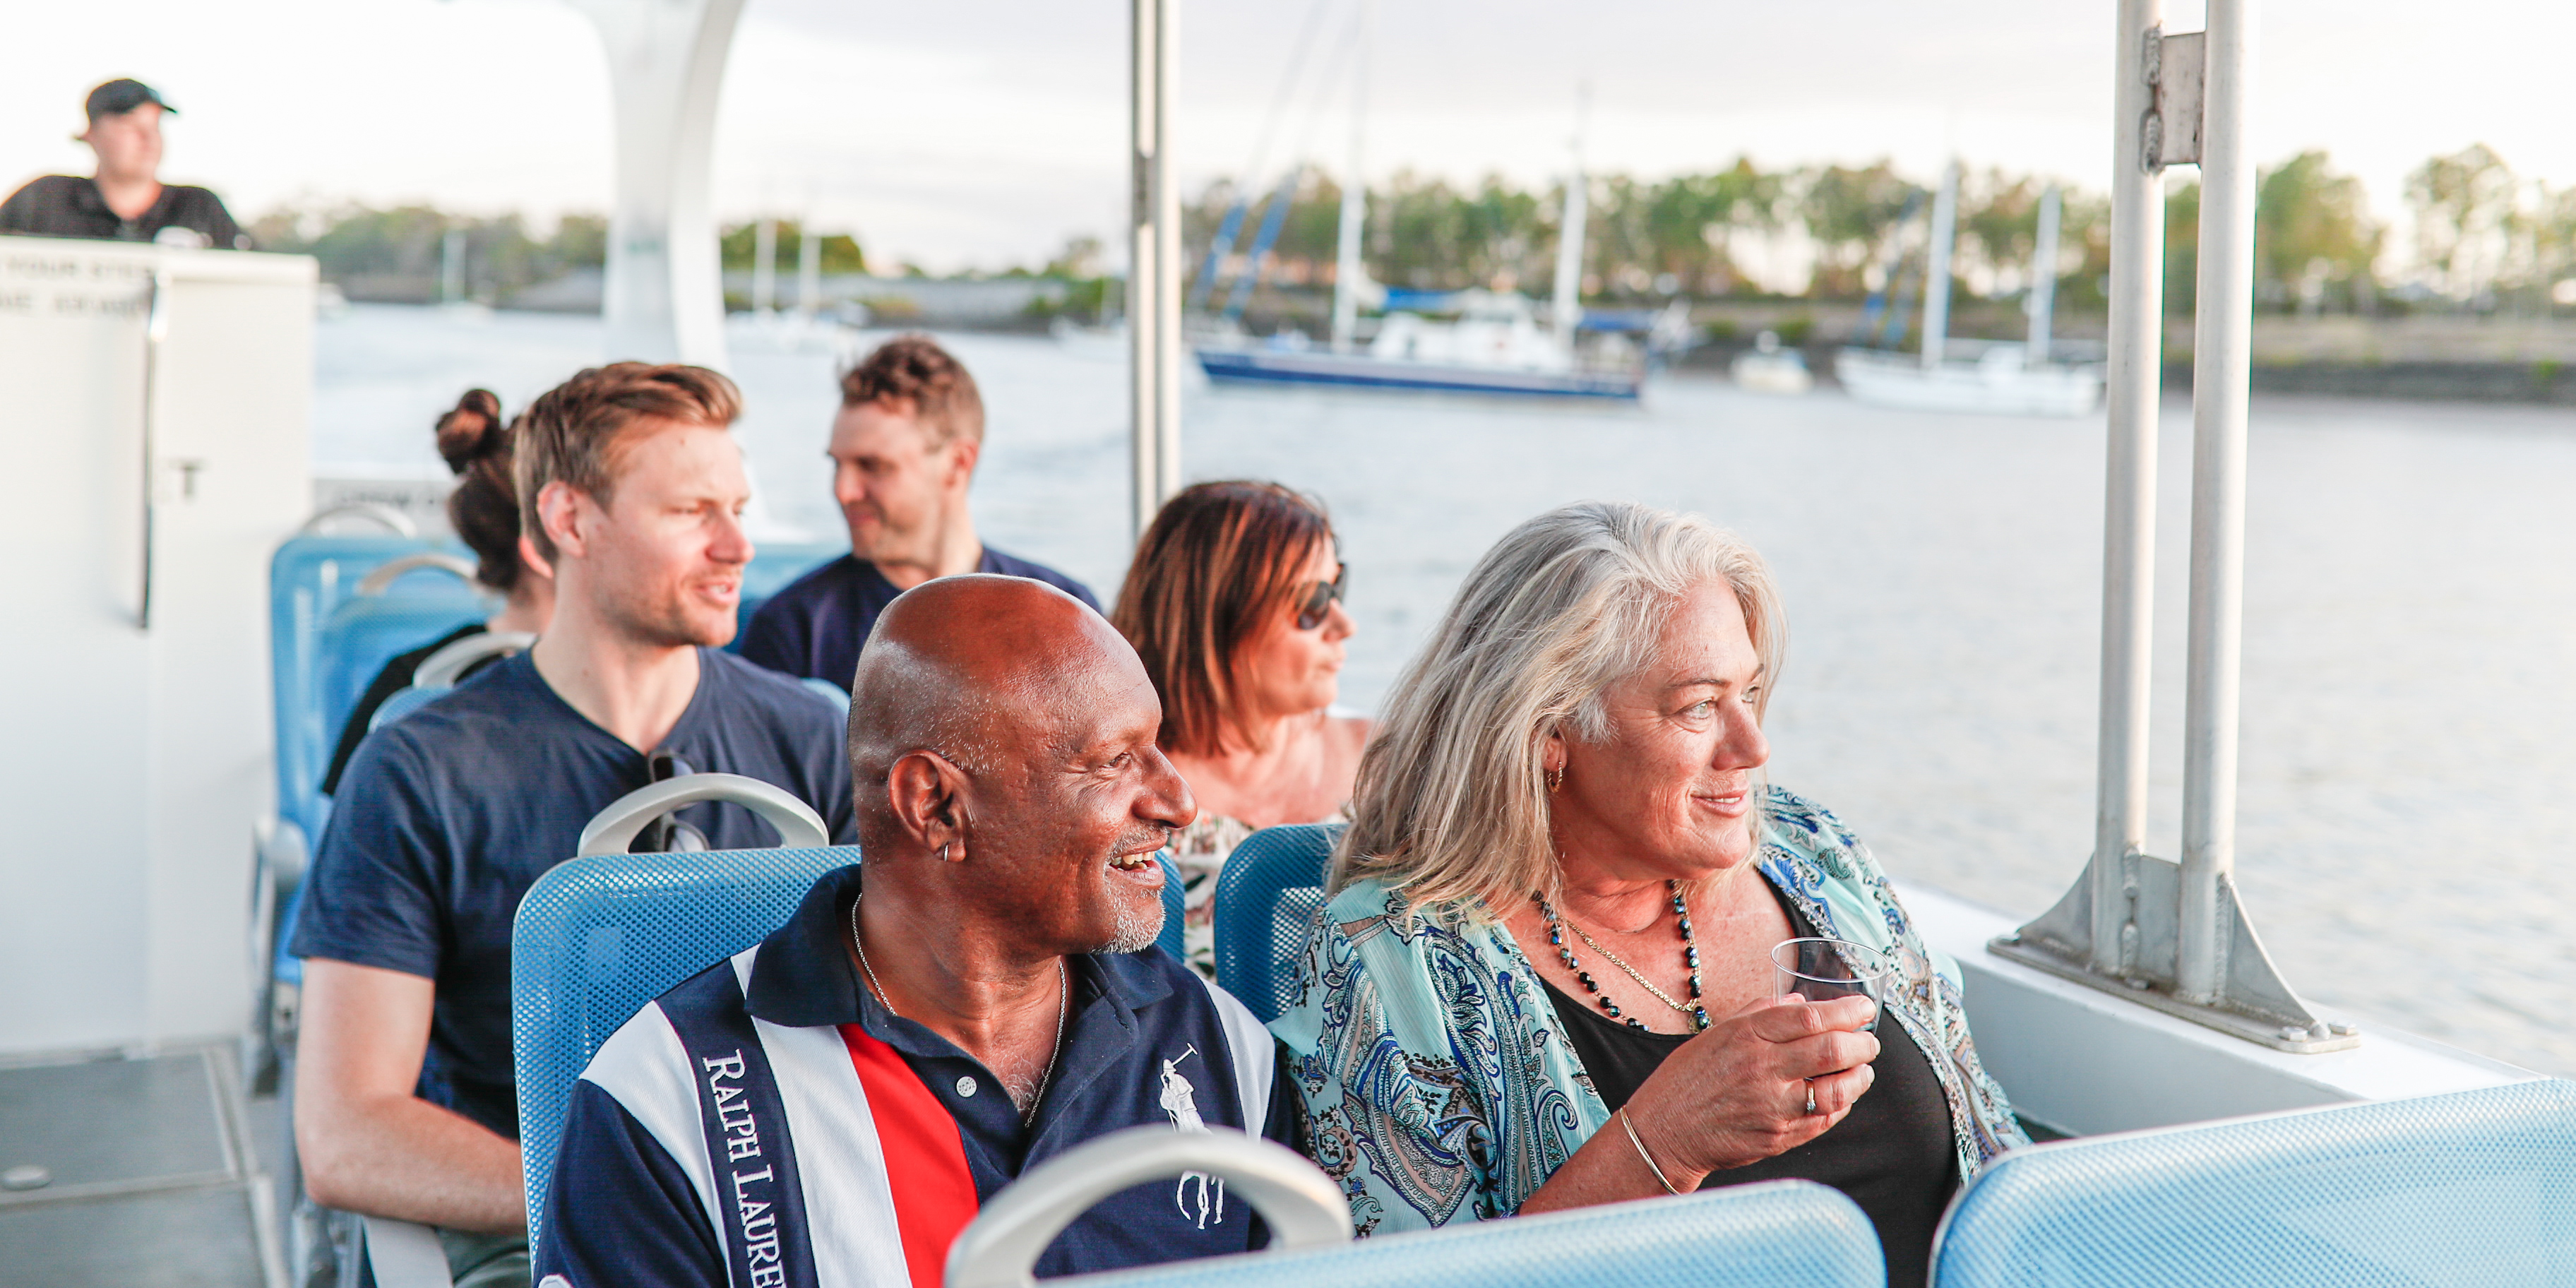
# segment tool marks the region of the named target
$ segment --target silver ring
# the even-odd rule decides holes
[[[1804,1111],[1806,1115],[1815,1115],[1818,1111],[1813,1087],[1811,1081],[1806,1088],[1806,1097]]]

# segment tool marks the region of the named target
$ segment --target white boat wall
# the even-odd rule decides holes
[[[19,562],[8,657],[14,681],[0,690],[0,805],[12,821],[0,871],[0,975],[20,983],[0,994],[0,1054],[152,1045],[238,1034],[249,1007],[245,886],[255,825],[270,810],[269,555],[307,514],[317,263],[308,257],[43,238],[0,237],[0,383],[10,391],[13,465],[26,485],[0,521]]]

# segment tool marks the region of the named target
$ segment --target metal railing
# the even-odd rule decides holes
[[[2279,977],[2238,898],[2234,880],[2241,658],[2244,514],[2256,183],[2245,127],[2253,58],[2253,0],[2209,0],[2205,32],[2166,34],[2160,0],[2119,0],[2115,106],[2102,682],[2096,841],[2084,875],[2052,910],[1992,945],[2005,956],[2284,1051],[2308,1053],[2352,1047],[2356,1031],[2318,1019]],[[2193,389],[2194,432],[2182,861],[2145,855],[2158,419],[2162,362],[2163,168],[2197,164],[2201,183]]]

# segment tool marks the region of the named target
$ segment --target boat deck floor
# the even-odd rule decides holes
[[[275,1195],[260,1158],[278,1156],[284,1126],[278,1098],[248,1100],[241,1094],[234,1047],[208,1046],[0,1067],[0,1285],[45,1285],[49,1288],[262,1288],[285,1281],[275,1242]]]

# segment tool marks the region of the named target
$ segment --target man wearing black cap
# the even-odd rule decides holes
[[[98,162],[95,178],[54,175],[33,180],[0,205],[0,233],[107,240],[150,241],[223,249],[249,249],[249,242],[217,196],[205,188],[161,185],[156,176],[163,148],[160,117],[174,111],[152,88],[132,79],[116,79],[96,87],[85,101],[89,127],[77,138],[92,147]]]

